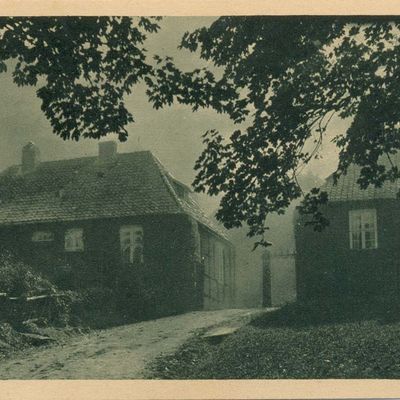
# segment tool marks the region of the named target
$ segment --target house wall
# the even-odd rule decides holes
[[[298,217],[295,230],[296,240],[296,271],[298,299],[303,300],[313,298],[337,297],[347,295],[362,298],[374,296],[391,296],[399,292],[400,284],[399,272],[400,252],[400,231],[399,227],[400,215],[400,206],[397,200],[380,200],[378,201],[360,201],[331,203],[322,209],[323,214],[330,220],[330,226],[321,232],[315,232],[311,226],[304,226],[305,217]],[[377,215],[378,249],[350,250],[349,223],[349,211],[355,209],[366,209],[375,207]]]
[[[204,227],[200,227],[199,231],[200,237],[201,269],[202,267],[204,278],[203,285],[204,301],[203,305],[204,309],[215,309],[233,307],[235,300],[235,256],[233,246],[228,242],[220,238]]]
[[[14,249],[18,255],[50,276],[57,276],[60,283],[66,287],[85,287],[101,285],[114,287],[117,279],[124,279],[119,272],[121,267],[119,228],[123,225],[142,225],[144,233],[144,245],[143,252],[145,268],[151,269],[152,284],[164,293],[164,298],[160,301],[167,312],[180,312],[201,307],[201,296],[196,294],[200,286],[196,282],[196,240],[196,226],[190,218],[184,215],[173,215],[169,216],[95,220],[66,223],[36,224],[0,228],[0,242],[3,246]],[[83,228],[85,248],[83,252],[69,253],[64,251],[64,239],[65,231],[70,228]],[[54,242],[32,242],[32,233],[37,230],[50,231],[54,233]]]

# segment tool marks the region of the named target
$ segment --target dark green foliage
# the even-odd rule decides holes
[[[93,328],[104,328],[121,323],[121,318],[117,311],[116,304],[115,293],[112,289],[103,287],[92,287],[74,292],[71,303],[71,324],[79,326],[85,326]]]
[[[161,316],[165,316],[168,312],[169,303],[164,302],[166,295],[157,283],[160,279],[156,279],[157,270],[146,264],[137,263],[133,264],[119,265],[117,273],[118,277],[115,283],[108,287],[102,286],[97,286],[82,288],[74,292],[71,304],[71,323],[78,325],[88,326],[92,328],[105,328],[111,326],[125,324]]]
[[[55,292],[56,289],[54,285],[31,267],[19,259],[11,253],[3,250],[0,254],[0,293],[5,293],[10,296],[28,295],[33,293],[36,294],[44,291],[47,292]]]
[[[118,272],[118,277],[115,295],[117,306],[117,311],[121,316],[123,321],[142,320],[166,315],[174,310],[169,309],[170,305],[168,301],[167,293],[165,293],[164,285],[159,285],[162,269],[148,264],[140,263],[122,265]]]
[[[308,215],[312,217],[304,223],[306,226],[309,225],[313,226],[315,231],[322,231],[325,227],[329,226],[329,221],[320,210],[320,206],[326,204],[328,201],[328,194],[318,188],[312,188],[310,192],[305,195],[303,200],[298,207],[299,212],[304,215]]]
[[[0,297],[0,320],[8,322],[19,329],[23,321],[27,320],[40,318],[50,324],[64,326],[69,323],[71,315],[71,306],[76,296],[73,291],[60,291],[54,283],[35,269],[9,251],[3,249],[0,255],[0,293],[4,293],[5,296]],[[26,298],[45,295],[45,297],[30,301]],[[16,297],[11,301],[9,297]]]
[[[147,63],[143,46],[147,34],[157,32],[158,26],[155,18],[101,17],[41,17],[39,18],[0,18],[0,72],[6,71],[8,67],[12,66],[14,82],[21,86],[38,86],[37,94],[42,102],[42,109],[52,126],[54,133],[65,139],[77,140],[81,137],[98,138],[111,133],[117,134],[120,140],[126,140],[127,134],[126,125],[134,120],[132,115],[124,106],[124,96],[132,92],[132,87],[153,71],[151,65]],[[10,59],[15,61],[6,64]]]
[[[335,178],[345,173],[351,162],[362,166],[359,184],[364,188],[371,184],[380,186],[384,180],[395,180],[400,176],[397,166],[391,164],[391,155],[400,148],[399,25],[399,18],[273,17],[254,16],[250,17],[221,17],[209,26],[184,35],[180,48],[199,53],[212,67],[182,73],[169,57],[146,61],[144,45],[147,34],[158,31],[157,19],[120,17],[60,18],[0,18],[0,73],[12,65],[14,81],[19,85],[37,85],[43,111],[51,123],[55,133],[65,139],[96,138],[115,132],[122,141],[127,139],[126,125],[133,121],[133,116],[125,107],[124,96],[132,91],[133,85],[145,81],[149,99],[156,109],[177,102],[191,106],[194,111],[204,107],[211,107],[219,113],[226,113],[236,124],[242,124],[228,139],[211,128],[204,136],[205,148],[195,166],[198,171],[194,187],[211,195],[223,194],[217,217],[227,228],[249,225],[249,236],[260,235],[260,244],[267,245],[265,221],[267,215],[272,213],[283,214],[291,202],[303,194],[297,179],[298,174],[304,166],[317,157],[329,123],[333,117],[348,118],[352,121],[348,131],[333,138],[341,153]],[[316,199],[307,204],[315,205],[322,198],[309,194]],[[386,157],[390,167],[385,167],[381,161]]]
[[[93,328],[103,328],[161,316],[172,312],[164,289],[158,284],[160,271],[156,268],[141,263],[122,265],[118,265],[118,280],[109,282],[109,286],[89,286],[81,283],[73,290],[61,290],[50,280],[9,252],[3,251],[0,257],[0,294],[5,292],[6,296],[0,296],[0,320],[10,322],[19,329],[23,321],[35,318],[43,319],[52,325],[64,326],[69,324],[87,326]],[[34,301],[25,301],[26,297],[42,295],[51,295]],[[63,276],[73,275],[73,271],[63,271]],[[17,300],[9,301],[10,296],[18,297]]]
[[[28,346],[25,339],[8,323],[0,322],[0,359],[1,359],[10,352],[15,349],[21,349]]]
[[[350,305],[344,302],[330,310],[327,304],[297,305],[288,306],[273,313],[266,314],[227,338],[218,345],[210,344],[199,335],[187,343],[173,355],[161,358],[153,364],[150,376],[165,379],[289,379],[350,378],[400,378],[400,348],[397,337],[400,333],[399,308],[392,305],[385,305],[386,312],[382,313],[383,302],[379,307]],[[391,324],[387,324],[389,315]]]
[[[383,156],[388,157],[400,148],[399,129],[400,116],[398,76],[400,72],[399,53],[399,19],[312,17],[281,18],[261,17],[221,17],[208,27],[184,35],[181,47],[200,54],[202,58],[223,70],[220,78],[206,70],[180,73],[170,65],[170,60],[160,63],[165,74],[153,84],[151,96],[157,107],[176,101],[196,107],[212,107],[218,111],[226,113],[237,123],[245,121],[244,127],[233,132],[228,141],[218,132],[211,130],[204,137],[205,148],[196,165],[198,172],[194,185],[198,191],[205,191],[211,195],[223,193],[217,217],[227,227],[236,227],[245,222],[250,226],[249,235],[261,235],[261,244],[268,244],[263,237],[265,231],[265,217],[271,213],[283,213],[291,201],[301,196],[302,192],[297,180],[297,173],[311,160],[319,156],[319,150],[328,126],[333,116],[352,119],[351,127],[334,139],[340,150],[340,159],[335,178],[344,173],[351,162],[362,166],[359,183],[364,188],[371,184],[380,186],[385,179],[397,179],[400,171],[393,165],[387,168],[381,163]],[[302,210],[311,214],[317,212],[314,207],[322,197],[312,192]],[[318,229],[325,224],[315,223]],[[320,214],[314,220],[321,222]],[[235,92],[226,97],[230,89]],[[311,211],[305,208],[311,204]]]

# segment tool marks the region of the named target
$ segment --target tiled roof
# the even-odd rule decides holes
[[[202,224],[218,234],[227,240],[228,240],[227,230],[223,226],[212,219],[205,214],[192,197],[190,197],[182,201],[181,199],[181,204],[185,212],[193,216],[193,218]]]
[[[158,159],[155,159],[157,163],[170,191],[173,193],[182,209],[186,213],[190,215],[199,222],[224,238],[228,240],[227,230],[221,225],[211,218],[207,216],[192,196],[187,196],[183,198],[178,196],[177,195],[173,185],[173,181],[183,186],[188,193],[192,192],[191,191],[190,187],[189,187],[176,179],[167,171]]]
[[[338,180],[336,185],[334,184],[333,175],[329,176],[321,187],[321,190],[327,192],[329,201],[354,201],[380,199],[396,199],[400,188],[400,182],[398,181],[393,182],[385,181],[381,187],[376,187],[373,185],[369,185],[367,189],[361,189],[357,181],[360,175],[360,167],[356,165],[351,165],[348,169],[347,174],[341,176]],[[393,157],[393,163],[400,166],[399,157]],[[389,168],[390,168],[386,161],[382,161]]]
[[[186,213],[217,233],[224,236],[222,232],[209,221],[196,202],[179,198],[170,181],[169,175],[157,159],[148,151],[118,154],[114,161],[100,163],[97,157],[89,157],[58,161],[42,162],[33,172],[22,174],[20,165],[11,167],[0,174],[0,224],[21,224],[39,222],[67,221],[119,217]]]

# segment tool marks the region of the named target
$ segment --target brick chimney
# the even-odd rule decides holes
[[[32,142],[30,142],[22,148],[22,171],[23,173],[27,173],[35,170],[36,168],[40,163],[40,152],[39,148]]]
[[[103,142],[99,142],[99,161],[102,162],[106,162],[114,160],[116,156],[117,152],[117,143],[114,141],[107,141]]]

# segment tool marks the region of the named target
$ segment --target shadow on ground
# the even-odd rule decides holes
[[[384,299],[375,299],[367,301],[362,301],[350,299],[343,299],[339,301],[326,301],[301,303],[301,302],[286,305],[279,309],[256,317],[250,322],[251,326],[262,328],[279,327],[294,328],[298,327],[300,328],[341,323],[346,323],[368,321],[375,321],[381,324],[386,324],[395,323],[400,321],[400,302],[388,301]]]

